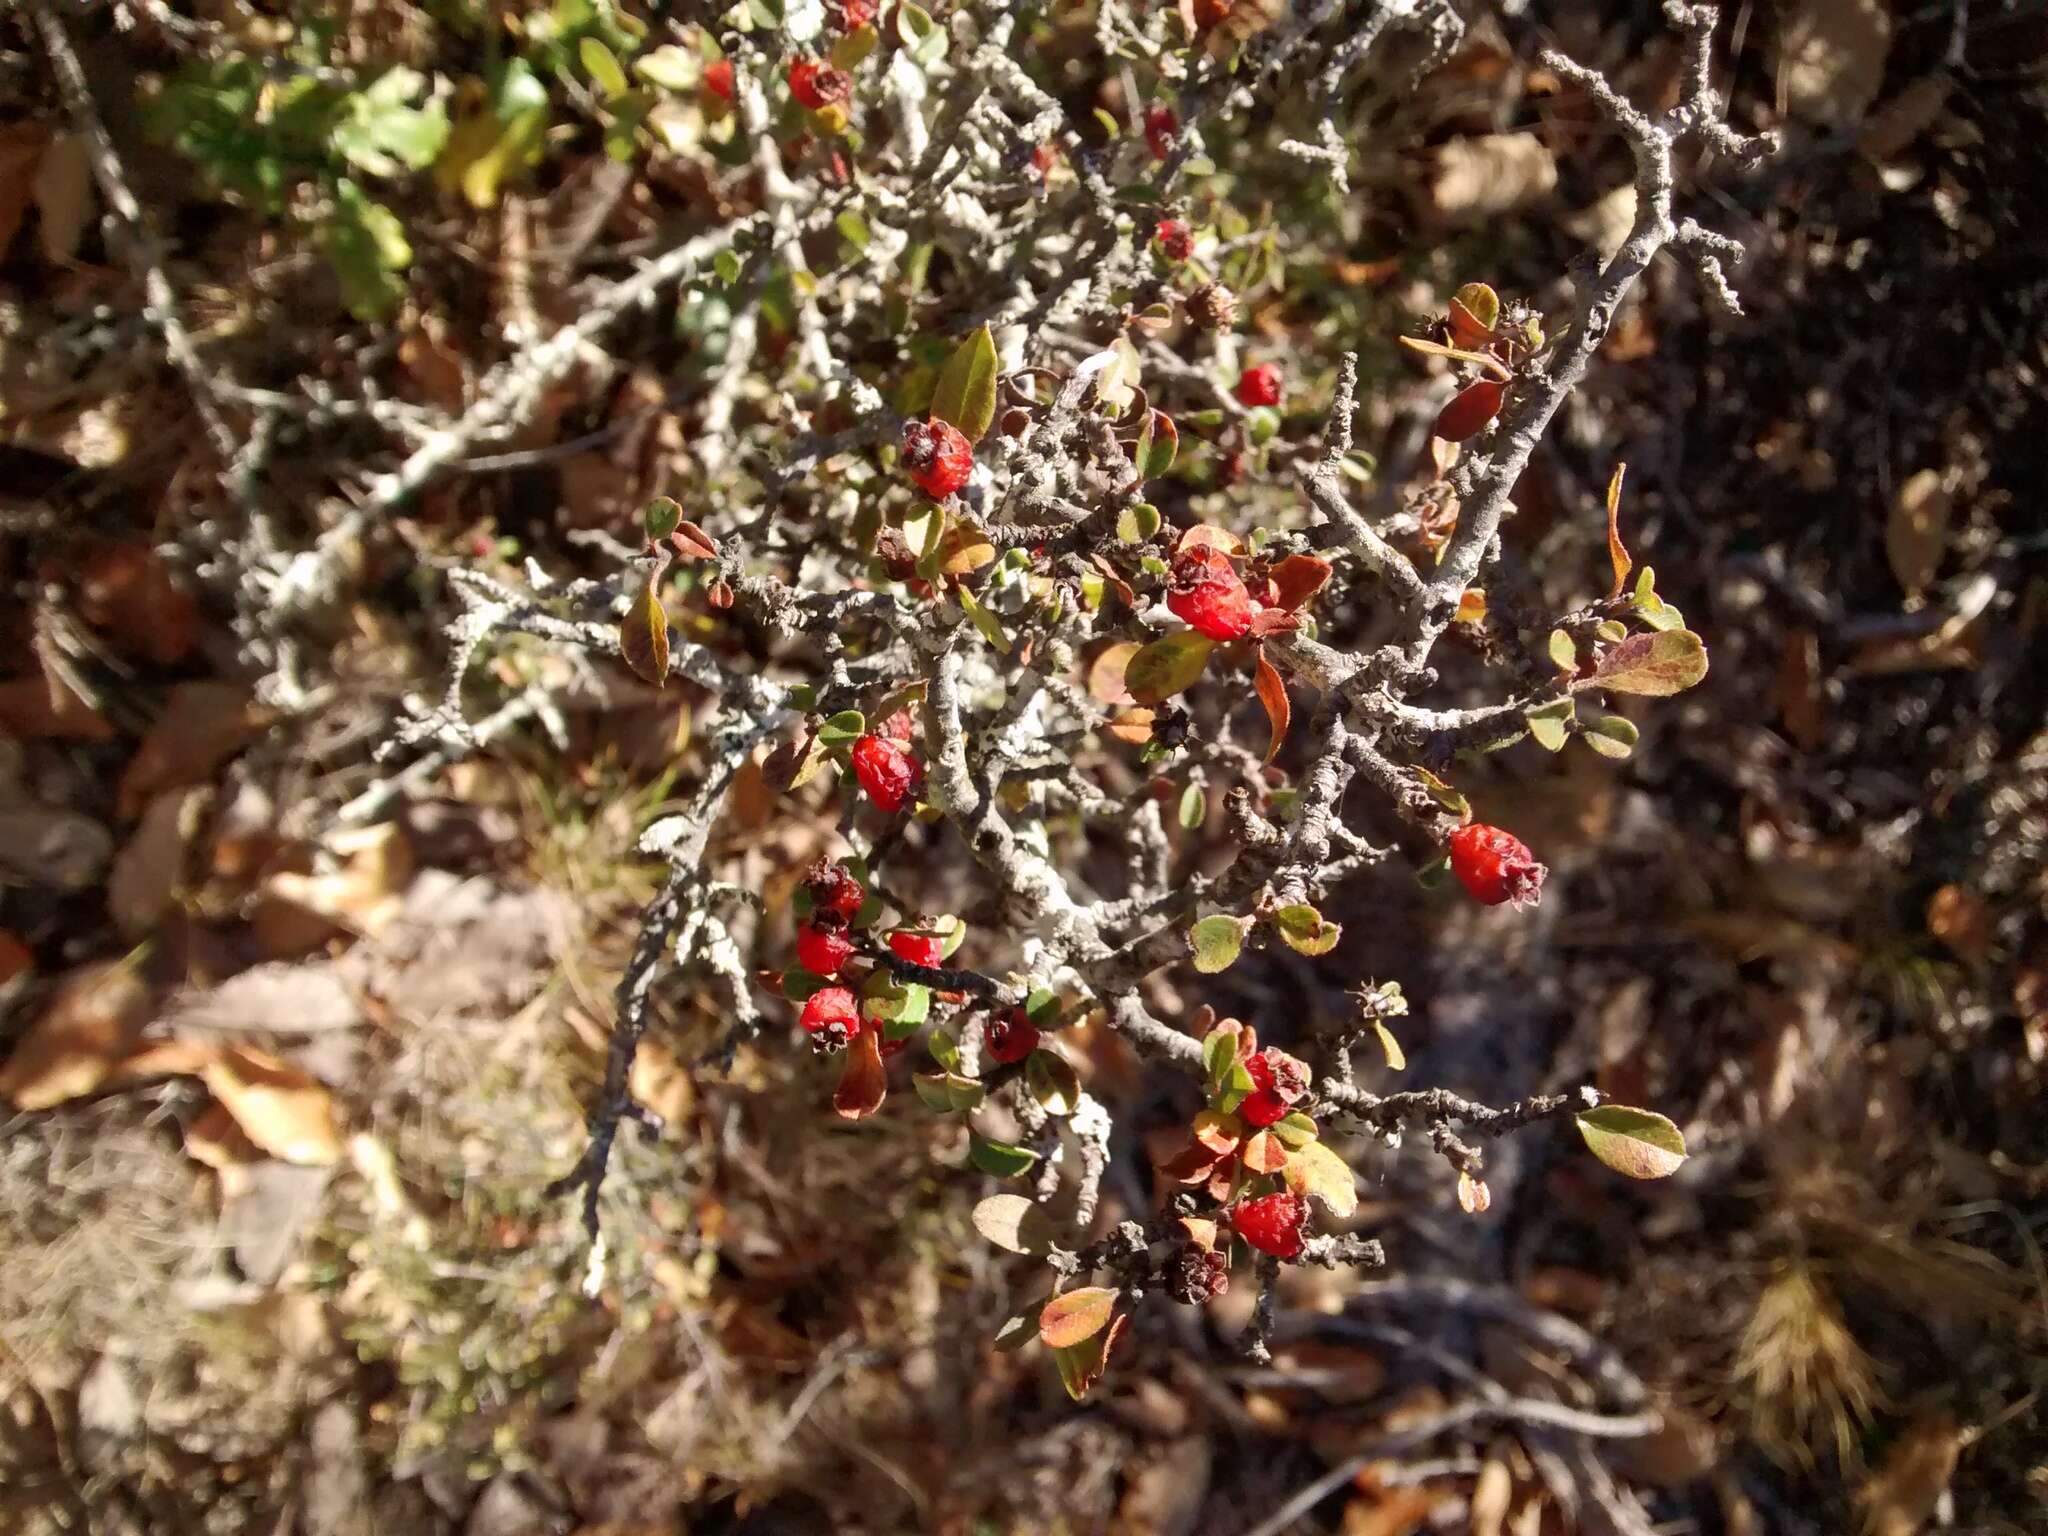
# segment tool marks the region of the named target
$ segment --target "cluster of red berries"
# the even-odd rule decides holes
[[[1243,370],[1235,389],[1236,398],[1247,407],[1264,407],[1278,405],[1282,398],[1284,381],[1282,371],[1277,364],[1266,363]]]
[[[1252,627],[1254,609],[1250,593],[1227,556],[1210,544],[1184,545],[1170,566],[1167,599],[1168,609],[1205,637],[1220,643],[1242,638]]]
[[[1238,1106],[1237,1112],[1247,1124],[1259,1128],[1269,1127],[1287,1116],[1297,1102],[1306,1096],[1311,1080],[1311,1072],[1307,1064],[1285,1052],[1269,1047],[1256,1052],[1244,1063],[1256,1087]]]
[[[1172,218],[1158,220],[1154,233],[1155,240],[1163,254],[1172,261],[1185,261],[1191,256],[1194,244],[1193,232],[1184,221]]]
[[[1517,837],[1499,828],[1480,823],[1469,823],[1452,832],[1449,841],[1451,871],[1474,899],[1486,905],[1512,904],[1518,908],[1538,903],[1547,869]]]
[[[973,446],[957,427],[936,417],[922,421],[912,420],[904,426],[902,447],[904,464],[912,477],[925,492],[936,500],[943,500],[959,491],[968,482],[973,466]]]
[[[792,97],[805,108],[814,111],[846,102],[852,94],[852,80],[849,74],[823,61],[807,56],[800,56],[790,64],[787,78]]]

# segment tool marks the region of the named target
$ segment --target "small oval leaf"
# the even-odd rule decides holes
[[[1618,1105],[1608,1105],[1576,1114],[1575,1122],[1590,1151],[1607,1167],[1630,1178],[1646,1180],[1670,1176],[1686,1160],[1687,1152],[1683,1134],[1671,1120],[1661,1114]]]
[[[1125,686],[1133,698],[1142,705],[1155,705],[1191,686],[1202,674],[1214,645],[1212,641],[1191,629],[1157,639],[1142,647],[1128,662],[1124,676]]]
[[[998,357],[989,327],[985,324],[960,342],[941,369],[932,400],[930,414],[957,427],[972,442],[978,442],[987,432],[995,416]]]
[[[1049,1346],[1056,1349],[1070,1348],[1094,1336],[1108,1326],[1119,1291],[1113,1288],[1093,1286],[1072,1290],[1055,1297],[1041,1310],[1039,1322],[1040,1337]]]
[[[1194,956],[1194,969],[1203,974],[1217,974],[1228,969],[1238,959],[1248,925],[1247,920],[1226,914],[1216,914],[1199,920],[1190,929],[1189,940]],[[1221,1036],[1223,1043],[1215,1049],[1229,1051],[1234,1058],[1235,1038],[1226,1034]],[[1217,1040],[1219,1035],[1211,1034],[1209,1040]],[[1205,1056],[1210,1048],[1205,1041]]]
[[[622,658],[638,676],[658,686],[665,684],[670,658],[667,617],[651,578],[633,603],[619,628],[619,642]]]
[[[1614,692],[1663,697],[1676,694],[1700,682],[1708,672],[1708,656],[1700,636],[1688,630],[1679,629],[1631,636],[1604,651],[1590,679],[1596,685]]]
[[[1026,1086],[1031,1095],[1048,1114],[1058,1117],[1070,1116],[1078,1105],[1081,1089],[1075,1069],[1059,1053],[1041,1048],[1032,1051],[1026,1060],[1025,1072]]]
[[[1027,1197],[1019,1194],[1005,1193],[988,1197],[977,1204],[971,1217],[975,1228],[989,1242],[1008,1251],[1021,1254],[1045,1253],[1052,1245],[1055,1235],[1053,1224],[1042,1208]]]
[[[1268,764],[1272,763],[1284,743],[1291,720],[1291,706],[1284,680],[1262,650],[1258,654],[1255,672],[1255,690],[1268,716],[1270,732],[1269,746],[1263,759]]]
[[[975,1168],[996,1177],[1013,1177],[1030,1169],[1037,1162],[1037,1154],[1011,1144],[995,1141],[976,1134],[970,1139],[969,1160]]]

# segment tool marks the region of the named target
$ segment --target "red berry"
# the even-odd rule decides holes
[[[1163,253],[1172,261],[1186,261],[1193,252],[1193,235],[1186,223],[1179,219],[1161,219],[1156,226],[1154,237]]]
[[[1253,614],[1249,592],[1226,557],[1206,544],[1181,552],[1171,568],[1167,605],[1172,612],[1209,639],[1223,643],[1241,637],[1250,630]]]
[[[703,72],[702,83],[706,90],[729,104],[734,100],[735,90],[734,66],[730,58],[719,58],[709,63]]]
[[[901,810],[911,791],[922,778],[923,768],[900,743],[885,737],[869,734],[858,738],[851,751],[853,767],[861,788],[878,807],[892,814]]]
[[[853,32],[869,24],[878,12],[878,0],[828,0],[828,6],[835,24],[841,32]]]
[[[1458,828],[1449,838],[1451,869],[1472,898],[1486,905],[1510,903],[1518,907],[1537,904],[1547,870],[1521,841],[1503,829],[1472,822]]]
[[[851,77],[847,73],[821,61],[807,57],[799,57],[789,66],[788,83],[792,96],[803,106],[814,111],[849,100],[852,89]]]
[[[890,934],[887,941],[892,951],[901,958],[914,964],[929,967],[941,966],[944,958],[944,941],[942,937],[905,930],[899,930]]]
[[[811,922],[798,924],[796,932],[796,953],[799,965],[808,971],[821,976],[835,976],[853,950],[853,944],[841,928],[819,926]]]
[[[985,1045],[991,1058],[1001,1064],[1011,1064],[1022,1060],[1039,1044],[1040,1032],[1021,1009],[1010,1008],[989,1018],[984,1028]]]
[[[805,1001],[800,1018],[801,1027],[820,1044],[828,1048],[837,1048],[846,1044],[861,1030],[858,1005],[853,993],[845,987],[834,986],[822,988]]]
[[[973,464],[973,446],[953,424],[934,418],[923,422],[913,421],[906,424],[903,434],[903,459],[912,477],[929,496],[941,500],[954,494],[968,482]]]
[[[1236,1232],[1256,1249],[1279,1258],[1292,1258],[1301,1254],[1308,1211],[1302,1197],[1284,1191],[1241,1201],[1231,1215]]]
[[[805,883],[816,914],[829,914],[843,925],[851,922],[865,900],[865,893],[859,882],[842,866],[820,857],[806,872]]]
[[[1162,105],[1151,108],[1145,115],[1144,124],[1145,135],[1152,154],[1156,160],[1165,161],[1175,148],[1179,129],[1179,120],[1173,110]]]
[[[1238,399],[1248,407],[1275,406],[1282,399],[1283,383],[1282,372],[1276,364],[1267,363],[1244,370],[1237,384],[1235,392]]]
[[[1289,1113],[1293,1104],[1306,1094],[1312,1073],[1306,1064],[1286,1053],[1267,1047],[1246,1060],[1246,1069],[1257,1087],[1241,1103],[1237,1112],[1250,1125],[1261,1128],[1274,1124]]]

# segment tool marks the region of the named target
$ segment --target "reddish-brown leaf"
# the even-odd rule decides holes
[[[1269,1174],[1279,1172],[1287,1166],[1291,1154],[1280,1139],[1267,1130],[1260,1130],[1245,1143],[1241,1154],[1244,1165],[1254,1173]]]
[[[669,537],[670,545],[678,557],[686,561],[715,558],[718,552],[716,542],[693,522],[682,518]]]
[[[886,1094],[886,1069],[880,1054],[878,1032],[871,1028],[862,1030],[847,1047],[847,1057],[834,1097],[834,1107],[839,1116],[858,1121],[881,1107]]]
[[[1281,561],[1272,571],[1271,577],[1276,590],[1278,606],[1291,612],[1299,610],[1328,582],[1333,570],[1329,562],[1318,557],[1304,554],[1292,554]]]
[[[1504,397],[1505,385],[1496,379],[1482,378],[1465,387],[1444,406],[1433,427],[1433,436],[1446,441],[1461,442],[1475,435],[1487,425],[1499,411]]]
[[[1221,1159],[1198,1143],[1191,1142],[1187,1147],[1164,1163],[1158,1165],[1157,1172],[1163,1177],[1180,1184],[1191,1185],[1199,1184],[1208,1179]]]
[[[1131,658],[1137,654],[1141,644],[1134,641],[1120,641],[1110,645],[1098,654],[1088,668],[1087,687],[1090,696],[1100,703],[1111,706],[1125,705],[1134,702],[1125,684],[1125,670]]]
[[[1225,1156],[1237,1150],[1243,1136],[1243,1123],[1234,1115],[1224,1115],[1212,1110],[1205,1110],[1198,1113],[1193,1122],[1192,1131],[1195,1142],[1217,1156]]]
[[[1226,529],[1206,524],[1198,524],[1186,530],[1177,544],[1176,553],[1183,554],[1205,547],[1215,549],[1228,557],[1240,553],[1243,544],[1236,534]]]
[[[1632,560],[1623,544],[1618,531],[1618,510],[1626,464],[1617,462],[1606,495],[1608,549],[1614,577],[1610,600],[1620,599],[1626,579],[1632,568]]]
[[[1255,677],[1256,692],[1268,715],[1271,729],[1271,738],[1264,761],[1271,764],[1283,744],[1291,721],[1291,705],[1285,684],[1278,671],[1261,650],[1257,658]]]
[[[1299,620],[1296,615],[1279,607],[1266,607],[1254,614],[1249,632],[1252,637],[1262,639],[1278,634],[1291,632],[1299,628]]]

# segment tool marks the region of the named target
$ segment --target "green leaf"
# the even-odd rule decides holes
[[[624,94],[629,88],[624,71],[617,59],[601,40],[595,37],[585,35],[578,44],[578,57],[585,71],[607,98],[615,98]]]
[[[1081,1091],[1077,1073],[1062,1055],[1041,1047],[1032,1051],[1026,1059],[1025,1076],[1027,1090],[1047,1113],[1056,1117],[1064,1117],[1074,1112]]]
[[[1248,412],[1246,418],[1246,431],[1249,442],[1254,446],[1260,446],[1272,440],[1278,433],[1281,423],[1280,413],[1272,407],[1260,406]]]
[[[1427,769],[1416,767],[1411,770],[1422,782],[1424,787],[1431,797],[1448,812],[1462,821],[1470,818],[1471,810],[1467,797],[1459,790]]]
[[[1057,1024],[1061,1015],[1062,1006],[1058,995],[1049,988],[1034,988],[1028,995],[1024,1006],[1027,1019],[1041,1029],[1053,1027]]]
[[[1576,670],[1578,660],[1577,647],[1569,634],[1560,628],[1551,630],[1547,643],[1548,654],[1553,663],[1560,671],[1569,672]]]
[[[1199,829],[1205,818],[1207,803],[1206,795],[1201,785],[1191,782],[1184,788],[1177,807],[1177,820],[1182,827],[1189,830]]]
[[[867,724],[864,716],[860,710],[850,709],[835,714],[820,724],[818,732],[819,741],[828,746],[847,745],[866,733]]]
[[[1148,414],[1133,452],[1136,470],[1141,478],[1154,478],[1169,473],[1176,459],[1178,447],[1178,430],[1171,417],[1162,411],[1152,410]]]
[[[1107,1327],[1120,1292],[1112,1287],[1081,1287],[1052,1298],[1040,1312],[1040,1337],[1050,1347],[1057,1349],[1070,1348],[1092,1337]]]
[[[1228,969],[1238,959],[1249,920],[1226,914],[1216,914],[1199,920],[1190,928],[1189,939],[1193,952],[1195,969],[1202,974],[1216,974]],[[1218,1031],[1208,1038],[1231,1042],[1230,1049],[1234,1053],[1234,1036]]]
[[[1686,629],[1647,634],[1633,635],[1604,651],[1590,678],[1592,684],[1613,692],[1652,696],[1670,696],[1701,682],[1708,670],[1708,657],[1700,637]]]
[[[1192,630],[1183,630],[1148,643],[1131,658],[1125,670],[1125,688],[1140,705],[1151,706],[1185,690],[1201,676],[1214,645],[1212,641]]]
[[[1148,503],[1136,503],[1120,509],[1115,530],[1119,542],[1134,544],[1148,541],[1159,531],[1162,519],[1158,508]]]
[[[1587,745],[1602,756],[1614,759],[1626,759],[1631,755],[1639,738],[1639,732],[1632,722],[1620,715],[1607,715],[1582,723],[1581,730]]]
[[[987,1197],[975,1206],[972,1216],[974,1227],[990,1243],[1013,1253],[1037,1255],[1047,1252],[1054,1243],[1055,1229],[1050,1219],[1037,1203],[1020,1194],[1004,1193]]]
[[[969,1161],[978,1170],[996,1177],[1013,1177],[1028,1171],[1038,1160],[1037,1154],[1011,1144],[993,1140],[974,1133],[970,1138]]]
[[[912,61],[926,69],[945,55],[948,40],[945,30],[920,6],[906,3],[898,7],[897,30],[899,39]]]
[[[1662,1114],[1616,1105],[1608,1105],[1578,1113],[1574,1120],[1589,1149],[1603,1164],[1627,1177],[1644,1180],[1665,1177],[1676,1171],[1688,1154],[1681,1130]]]
[[[1310,1117],[1299,1111],[1292,1111],[1271,1127],[1272,1132],[1288,1149],[1297,1151],[1318,1138],[1318,1128]]]
[[[329,136],[330,146],[354,166],[373,175],[392,176],[405,169],[418,170],[432,163],[446,143],[451,129],[443,104],[434,98],[418,109],[408,103],[426,83],[424,75],[401,65],[388,70],[365,88],[345,98],[344,115],[336,122]]]
[[[782,994],[788,1001],[802,1003],[824,987],[837,984],[831,980],[799,967],[793,966],[784,971],[782,978]]]
[[[1374,1020],[1373,1025],[1382,1048],[1388,1066],[1392,1071],[1403,1071],[1406,1065],[1405,1054],[1397,1039],[1381,1020]]]
[[[931,1074],[914,1074],[913,1085],[921,1100],[929,1107],[941,1113],[970,1112],[983,1102],[984,1088],[978,1080],[955,1073],[946,1072]]]
[[[938,374],[929,414],[958,428],[972,442],[978,442],[987,432],[995,416],[998,358],[989,327],[985,323],[956,346]]]
[[[410,265],[413,254],[398,218],[387,209],[366,197],[353,181],[343,177],[336,182],[334,208],[317,235],[339,279],[347,306],[358,319],[374,320],[388,313],[404,297],[405,283],[395,274]]]
[[[960,1060],[958,1037],[948,1028],[935,1028],[927,1038],[927,1047],[934,1060],[948,1072],[958,1072]]]
[[[1609,644],[1617,642],[1625,638],[1628,632],[1626,625],[1615,619],[1602,620],[1596,627],[1595,634],[1601,640]]]
[[[889,1026],[889,1038],[902,1038],[923,1024],[929,1016],[931,990],[921,983],[897,981],[887,970],[876,970],[862,987],[864,1015]]]
[[[435,178],[448,192],[459,190],[472,207],[480,209],[495,206],[503,183],[514,171],[537,160],[549,119],[547,91],[524,59],[514,58],[495,73],[488,104],[465,116],[453,127],[435,165]]]
[[[1203,1038],[1202,1049],[1205,1074],[1210,1083],[1219,1085],[1236,1060],[1239,1042],[1236,1032],[1216,1028]]]
[[[840,213],[835,220],[835,228],[855,251],[865,253],[871,242],[871,233],[865,219],[856,211],[849,209]]]
[[[1007,655],[1011,648],[1011,641],[996,616],[989,612],[969,588],[963,585],[957,588],[955,593],[964,612],[987,641],[998,653]]]
[[[1284,941],[1297,952],[1313,957],[1329,953],[1335,946],[1341,934],[1341,925],[1328,923],[1314,906],[1306,904],[1291,904],[1280,908],[1272,914],[1272,921]]]
[[[677,529],[681,520],[681,507],[672,497],[657,497],[648,503],[643,510],[643,528],[647,539],[652,542],[661,542]]]
[[[1524,718],[1534,739],[1547,751],[1556,752],[1562,749],[1568,738],[1568,726],[1575,714],[1575,706],[1572,697],[1566,696],[1545,701],[1524,711]]]

